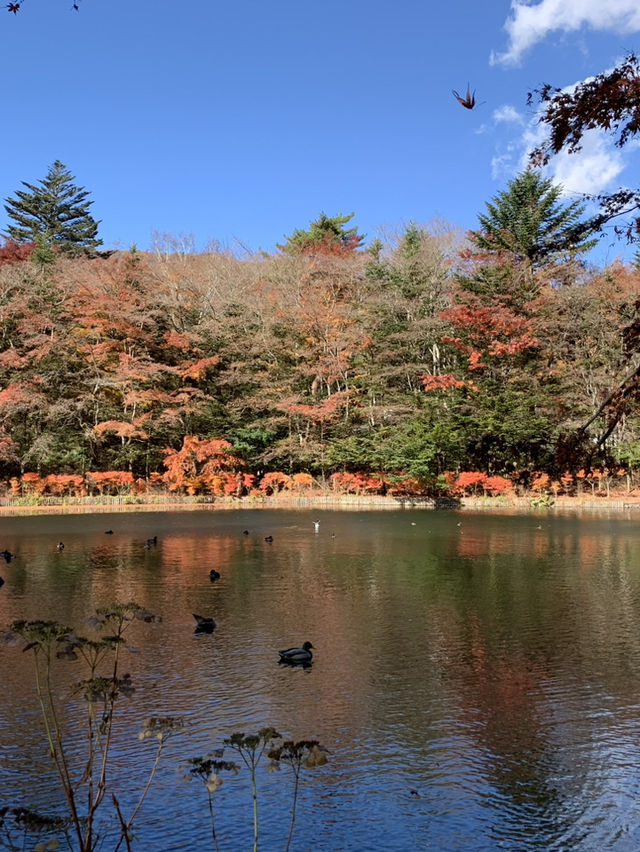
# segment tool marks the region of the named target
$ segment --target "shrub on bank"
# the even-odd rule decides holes
[[[414,497],[433,497],[437,489],[437,496],[450,498],[528,496],[553,498],[582,496],[586,493],[595,498],[634,494],[632,473],[621,468],[614,471],[599,468],[574,474],[567,472],[554,480],[545,472],[521,471],[507,477],[476,471],[445,472],[435,485],[406,475],[363,472],[335,472],[324,485],[306,473],[287,474],[272,470],[259,477],[241,470],[205,469],[181,476],[180,481],[155,472],[147,478],[135,478],[130,471],[89,471],[84,476],[76,474],[45,475],[29,472],[0,483],[0,493],[12,499],[38,500],[42,498],[129,497],[144,501],[144,495],[164,495],[173,494],[197,497],[241,497],[246,496],[269,497],[281,494],[306,494],[331,492],[336,495]]]

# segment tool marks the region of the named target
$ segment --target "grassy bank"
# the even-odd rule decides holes
[[[468,497],[438,501],[431,498],[369,495],[352,495],[325,493],[294,495],[289,493],[269,496],[226,497],[159,495],[70,497],[36,496],[14,498],[6,497],[0,498],[0,514],[77,513],[168,511],[213,511],[243,509],[320,509],[365,511],[370,510],[394,510],[439,509],[481,511],[498,511],[503,510],[525,512],[537,511],[616,510],[640,510],[640,496],[590,496],[546,498],[542,500],[539,495],[524,496]]]

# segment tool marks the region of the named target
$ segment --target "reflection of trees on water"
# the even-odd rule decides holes
[[[635,756],[637,687],[640,664],[638,540],[629,525],[542,517],[497,518],[481,515],[422,513],[413,527],[404,516],[326,515],[316,535],[310,513],[272,513],[250,522],[208,515],[184,528],[141,528],[112,536],[64,533],[65,552],[43,549],[12,539],[10,549],[27,556],[7,567],[13,578],[0,592],[0,621],[42,617],[45,603],[56,620],[79,626],[95,607],[129,599],[163,616],[162,625],[135,625],[131,671],[140,688],[127,712],[126,736],[135,737],[141,713],[182,714],[193,727],[193,741],[214,745],[241,726],[247,730],[271,723],[292,737],[315,736],[334,750],[323,784],[362,785],[393,775],[397,784],[421,788],[420,808],[444,813],[457,802],[469,805],[468,821],[499,818],[503,837],[539,832],[540,846],[570,830],[578,809],[600,808],[615,778],[627,783],[621,747]],[[277,663],[277,649],[312,641],[316,650],[311,670],[283,670]],[[193,636],[193,611],[214,617],[218,626],[211,636]],[[17,702],[26,701],[27,684],[13,680]],[[157,548],[144,549],[149,534],[158,534]],[[638,792],[635,782],[624,791],[627,802]],[[222,575],[215,584],[208,580],[212,567]]]
[[[527,550],[522,540],[512,542],[512,553],[507,552],[504,536],[466,536],[460,549],[466,557],[457,561],[457,593],[450,598],[457,616],[441,627],[449,631],[447,676],[458,696],[462,721],[469,736],[481,750],[483,769],[496,793],[513,804],[513,822],[523,830],[529,818],[533,827],[547,824],[557,838],[604,794],[616,769],[604,731],[610,723],[602,714],[603,706],[611,706],[611,717],[629,719],[637,699],[636,681],[640,667],[640,636],[637,629],[638,578],[631,568],[637,558],[638,542],[594,529],[591,534],[582,528],[571,531],[539,532],[533,536],[536,546]],[[631,747],[639,729],[637,724],[622,734]],[[633,802],[634,793],[629,789],[626,801]]]

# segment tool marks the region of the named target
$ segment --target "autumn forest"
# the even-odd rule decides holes
[[[157,251],[44,255],[36,243],[6,242],[0,253],[0,474],[6,490],[79,493],[159,485],[190,493],[246,493],[263,484],[263,491],[330,480],[347,490],[401,490],[431,494],[465,470],[520,483],[544,473],[553,482],[595,469],[634,471],[640,463],[640,418],[634,405],[635,379],[627,381],[637,355],[637,316],[640,269],[632,264],[592,270],[560,241],[537,254],[513,242],[487,240],[490,222],[475,235],[461,235],[443,225],[407,228],[365,247],[348,217],[324,217],[293,236],[275,253],[240,258],[224,251],[189,253],[158,246]],[[511,185],[500,203],[532,177],[535,196],[548,201],[549,185],[530,171]],[[554,238],[575,220],[554,198]]]
[[[150,251],[103,251],[89,193],[57,159],[39,184],[26,183],[4,202],[9,221],[0,250],[0,491],[15,497],[167,492],[239,496],[323,487],[340,492],[415,495],[503,494],[518,488],[556,495],[640,487],[640,251],[633,262],[594,268],[588,257],[605,230],[636,246],[640,238],[640,190],[624,189],[592,199],[570,201],[542,170],[558,152],[576,153],[586,132],[601,130],[620,148],[636,138],[640,124],[640,60],[630,53],[619,65],[566,91],[546,85],[528,95],[548,136],[529,154],[529,165],[478,212],[478,228],[465,234],[441,222],[423,226],[413,222],[381,237],[359,234],[354,214],[319,217],[284,238],[274,251],[238,254],[217,248],[197,253],[188,241],[161,234]]]

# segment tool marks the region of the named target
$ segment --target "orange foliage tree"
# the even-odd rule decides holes
[[[448,343],[467,357],[468,370],[473,371],[481,370],[502,357],[518,355],[530,350],[539,348],[540,342],[533,333],[532,322],[525,317],[517,315],[500,299],[496,299],[489,305],[483,305],[474,295],[466,294],[464,303],[456,305],[442,313],[442,318],[450,323],[455,333],[441,336],[444,343]]]
[[[470,494],[477,494],[479,488],[482,489],[486,483],[487,475],[480,472],[461,472],[458,476],[455,482],[455,489],[465,495]]]
[[[241,460],[231,453],[232,447],[231,443],[223,439],[205,439],[190,435],[186,435],[180,450],[168,448],[164,451],[164,464],[166,471],[162,477],[170,491],[183,491],[195,493],[201,490],[210,490],[208,487],[215,477],[226,471],[236,471],[243,464]]]
[[[291,487],[291,478],[286,474],[279,472],[267,472],[261,479],[258,488],[259,492],[266,495],[271,495],[282,491]]]
[[[86,473],[85,480],[91,494],[96,490],[101,494],[107,494],[116,495],[126,491],[128,492],[134,485],[134,477],[129,471],[91,471]]]
[[[387,479],[383,476],[364,473],[337,472],[330,477],[330,483],[332,490],[342,493],[362,495],[365,494],[385,494],[389,484]]]

